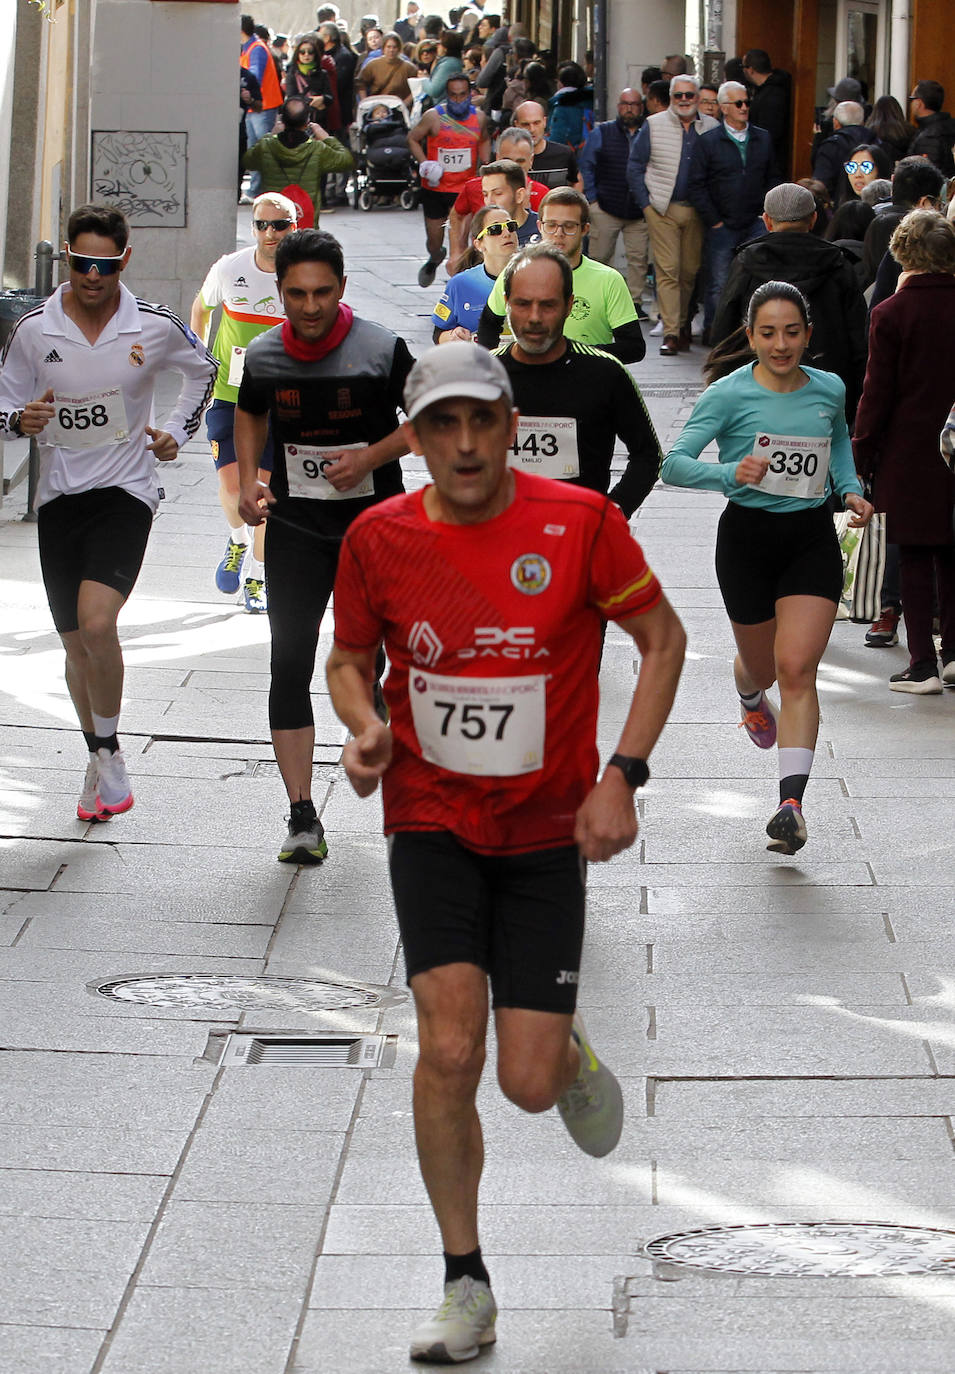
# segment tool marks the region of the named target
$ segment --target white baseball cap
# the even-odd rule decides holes
[[[424,409],[438,401],[459,398],[493,401],[504,398],[512,403],[513,395],[509,377],[501,361],[481,346],[464,341],[457,341],[436,346],[420,358],[409,374],[404,391],[405,410],[409,420],[414,420]]]

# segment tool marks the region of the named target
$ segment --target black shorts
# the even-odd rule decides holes
[[[763,623],[776,617],[776,600],[791,595],[817,596],[838,603],[843,585],[843,564],[832,516],[825,505],[801,511],[779,512],[741,505],[729,500],[720,520],[716,548],[716,573],[727,612],[732,622],[746,625]]]
[[[585,865],[575,845],[523,854],[491,856],[474,853],[447,832],[399,832],[389,839],[391,878],[409,983],[415,975],[445,964],[461,962],[478,965],[490,978],[494,1006],[572,1014],[575,1008],[585,917]]]
[[[220,399],[214,399],[205,416],[207,434],[210,444],[215,467],[217,471],[237,461],[234,443],[234,423],[235,403]],[[259,469],[270,472],[273,470],[274,455],[271,427],[269,428],[264,449],[259,461]]]
[[[422,186],[419,193],[419,199],[425,219],[446,221],[457,197],[458,192],[441,192]]]
[[[78,627],[77,603],[80,584],[84,581],[99,582],[121,593],[125,601],[131,592],[140,571],[154,514],[145,502],[116,486],[59,496],[38,508],[38,543],[42,575],[54,623],[59,633],[74,632]]]

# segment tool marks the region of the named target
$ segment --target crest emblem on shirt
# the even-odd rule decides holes
[[[591,307],[590,302],[581,296],[575,294],[571,311],[571,319],[578,321],[582,321],[587,319],[591,312]]]
[[[340,387],[337,391],[337,408],[340,410],[346,410],[351,408],[352,403],[350,389],[347,387]]]
[[[544,591],[550,583],[552,575],[551,566],[546,558],[536,553],[530,553],[519,556],[511,565],[510,578],[516,589],[527,595],[535,595]]]
[[[138,343],[131,347],[129,355],[129,361],[131,365],[139,367],[144,365],[145,361],[145,355],[143,346]]]

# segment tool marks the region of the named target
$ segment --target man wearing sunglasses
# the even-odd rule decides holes
[[[219,501],[230,529],[226,550],[215,571],[215,584],[221,593],[233,596],[242,588],[246,612],[259,614],[267,609],[264,563],[264,524],[251,534],[238,512],[239,482],[233,433],[234,414],[247,346],[257,335],[281,322],[285,313],[275,278],[275,254],[278,244],[295,226],[298,208],[280,193],[266,193],[255,199],[252,209],[253,246],[222,256],[210,269],[192,305],[190,323],[194,331],[206,342],[213,310],[221,306],[221,317],[211,350],[220,363],[212,404],[206,414],[206,427],[219,483]],[[272,442],[269,434],[260,461],[259,480],[267,485],[272,471]]]
[[[691,75],[673,76],[670,86],[670,106],[666,111],[650,116],[631,144],[627,171],[629,186],[646,219],[656,271],[658,299],[663,326],[662,356],[671,356],[690,347],[689,305],[702,254],[703,224],[689,197],[690,162],[699,136],[718,125],[714,119],[698,112],[699,81]]]
[[[766,192],[778,183],[770,133],[749,123],[749,99],[745,85],[730,81],[719,86],[718,103],[724,122],[700,136],[692,155],[688,188],[689,199],[703,221],[706,230],[704,245],[704,344],[708,343],[719,298],[738,245],[766,233],[761,217]]]
[[[136,581],[161,493],[155,463],[176,459],[181,446],[197,432],[203,409],[211,397],[218,362],[183,322],[165,307],[138,300],[120,281],[130,256],[128,223],[120,211],[106,205],[83,205],[68,220],[69,277],[44,304],[20,319],[8,340],[0,364],[0,434],[36,437],[39,445],[38,540],[42,574],[55,625],[66,651],[66,681],[90,755],[76,815],[83,821],[104,820],[133,806],[133,795],[117,736],[124,668],[116,627],[118,615]],[[183,374],[183,387],[162,431],[152,427],[154,388],[159,374],[171,368]]]

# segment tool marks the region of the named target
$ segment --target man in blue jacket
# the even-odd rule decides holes
[[[719,299],[737,248],[743,243],[766,232],[761,218],[765,195],[779,181],[775,173],[771,134],[749,122],[749,101],[745,85],[725,81],[717,91],[722,124],[698,137],[690,165],[688,198],[704,222],[706,231],[704,247],[704,342],[708,342]]]
[[[632,140],[644,122],[643,100],[639,90],[628,88],[620,93],[617,108],[617,119],[598,123],[588,135],[584,147],[578,156],[578,165],[584,184],[584,192],[590,207],[590,242],[589,255],[597,261],[612,267],[618,238],[622,232],[627,265],[627,282],[639,319],[648,319],[642,303],[648,265],[649,239],[643,212],[630,191],[627,181],[627,165]]]

